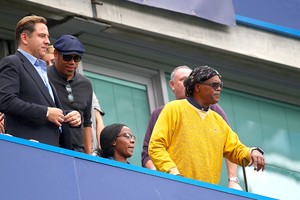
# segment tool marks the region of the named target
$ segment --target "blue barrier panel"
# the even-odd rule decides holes
[[[15,200],[19,199],[34,200],[76,200],[111,199],[152,200],[154,199],[171,200],[181,199],[188,200],[197,199],[232,200],[257,199],[268,200],[273,198],[267,197],[223,187],[198,181],[151,170],[140,167],[88,155],[81,153],[21,139],[0,134],[0,195],[2,200]]]

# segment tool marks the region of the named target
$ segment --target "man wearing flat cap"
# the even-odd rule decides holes
[[[79,63],[82,59],[82,57],[85,51],[83,44],[75,37],[71,35],[63,35],[56,40],[54,44],[54,65],[48,67],[48,77],[55,87],[63,107],[68,110],[77,110],[81,115],[83,123],[78,127],[70,127],[71,136],[72,142],[72,149],[76,151],[83,152],[90,154],[92,153],[92,130],[91,113],[92,99],[93,91],[91,82],[84,76],[76,72]]]
[[[254,169],[258,171],[265,169],[265,163],[262,150],[258,147],[250,148],[241,143],[236,133],[232,131],[229,126],[219,114],[209,108],[209,105],[217,103],[219,100],[222,87],[221,76],[215,69],[207,66],[202,66],[194,69],[184,83],[185,87],[185,93],[187,98],[182,100],[175,100],[167,104],[160,114],[152,132],[152,135],[149,144],[149,155],[157,170],[172,174],[177,175],[215,184],[219,184],[223,156],[232,162],[242,166],[243,160],[250,165],[254,164]]]

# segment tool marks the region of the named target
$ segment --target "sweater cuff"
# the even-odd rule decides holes
[[[180,175],[180,173],[176,167],[175,168],[171,168],[168,172],[170,174],[176,175]]]

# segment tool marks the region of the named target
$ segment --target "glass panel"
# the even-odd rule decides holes
[[[129,159],[130,163],[134,165],[141,166],[141,157],[142,145],[146,128],[147,128],[150,112],[146,86],[118,79],[112,78],[90,73],[85,71],[84,73],[92,82],[95,93],[99,99],[100,105],[103,110],[106,114],[103,118],[104,124],[107,125],[114,123],[124,123],[130,128],[132,132],[137,138],[135,143],[135,147],[133,156]]]
[[[254,193],[271,197],[278,199],[282,199],[297,200],[299,199],[300,179],[300,172],[298,171],[288,170],[282,167],[270,164],[267,164],[265,172],[258,172],[254,171],[253,167],[246,167],[246,174],[248,186],[248,192]],[[298,163],[291,161],[289,161],[285,158],[278,155],[272,158],[277,160],[289,162],[295,164],[300,165],[299,161]],[[239,170],[239,176],[244,180],[242,170]],[[242,181],[240,183],[244,185],[244,181]]]
[[[249,95],[231,90],[223,89],[220,104],[228,116],[232,129],[237,132],[241,141],[248,146],[260,146],[265,150],[265,154],[267,165],[265,172],[255,172],[251,166],[246,168],[249,192],[260,194],[280,199],[299,199],[300,179],[300,149],[299,145],[300,137],[300,125],[299,120],[300,112],[300,108],[295,106],[254,96]],[[225,162],[223,162],[222,175],[220,185],[227,186],[227,172]],[[245,190],[242,167],[238,167],[238,176],[241,181],[241,187]]]
[[[300,115],[299,109],[295,109],[291,108],[292,109],[285,109],[286,116],[287,120],[288,132],[288,137],[290,145],[291,151],[291,159],[300,161],[300,147],[299,143],[300,139],[300,125],[299,121]],[[300,172],[300,167],[299,170]]]

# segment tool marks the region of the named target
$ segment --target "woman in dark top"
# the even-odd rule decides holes
[[[133,154],[134,146],[136,138],[132,133],[130,129],[124,124],[115,123],[105,127],[101,132],[100,137],[100,145],[101,149],[98,149],[98,150],[97,154],[102,157],[107,158],[126,163],[129,163],[127,159],[131,157]]]

